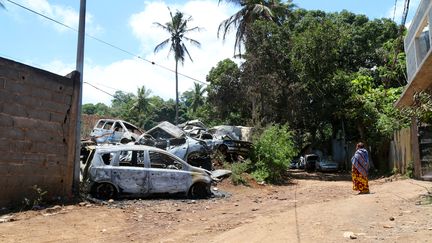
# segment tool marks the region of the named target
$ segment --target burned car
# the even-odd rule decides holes
[[[304,166],[306,171],[309,172],[315,171],[316,163],[319,163],[320,159],[320,157],[318,155],[314,154],[308,154],[304,156],[304,162],[305,166]]]
[[[211,194],[210,187],[212,182],[217,182],[221,178],[230,174],[230,171],[224,170],[214,172],[219,178],[214,177],[210,171],[192,166],[187,163],[178,157],[166,151],[151,146],[126,144],[127,145],[106,145],[89,147],[90,152],[88,157],[82,161],[81,171],[82,175],[82,180],[89,182],[89,191],[94,197],[102,199],[109,199],[114,198],[120,195],[139,196],[146,196],[152,194],[181,194],[196,198],[204,198]]]
[[[179,125],[189,136],[199,139],[206,142],[209,147],[214,151],[218,151],[224,155],[226,160],[231,161],[235,161],[247,158],[249,157],[252,147],[252,143],[241,139],[248,137],[249,136],[242,136],[242,130],[247,130],[251,128],[236,126],[219,126],[209,129],[201,122],[197,120],[193,120]]]
[[[138,140],[139,144],[157,147],[165,150],[184,160],[188,163],[194,166],[201,167],[208,170],[212,170],[212,165],[210,156],[212,151],[206,142],[200,139],[188,136],[187,136],[185,132],[176,126],[166,121],[164,121],[146,132]]]
[[[137,127],[127,122],[122,120],[106,119],[99,119],[92,131],[90,135],[92,141],[96,142],[97,144],[108,143],[127,143],[132,141],[136,141],[141,136],[143,132]]]
[[[323,159],[319,161],[315,164],[315,167],[316,171],[321,171],[325,172],[326,171],[331,172],[329,171],[334,171],[334,172],[339,170],[339,164],[336,162],[330,159]]]

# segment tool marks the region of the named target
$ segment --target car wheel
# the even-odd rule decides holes
[[[93,196],[99,199],[105,200],[112,199],[116,198],[117,194],[117,190],[116,189],[112,184],[106,183],[99,183],[94,186],[92,192],[93,190]]]
[[[189,193],[189,197],[191,198],[200,199],[207,198],[209,195],[209,193],[207,189],[207,185],[204,183],[196,183],[190,188]]]

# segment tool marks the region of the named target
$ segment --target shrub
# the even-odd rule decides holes
[[[252,175],[259,181],[265,181],[271,183],[277,183],[282,182],[283,176],[288,168],[292,159],[297,153],[297,151],[294,145],[293,134],[287,125],[271,125],[265,129],[261,135],[256,139],[252,159],[254,164]]]
[[[413,178],[414,176],[414,163],[413,161],[409,161],[409,162],[406,169],[405,175],[409,178]]]
[[[251,163],[250,159],[245,161],[241,162],[235,162],[231,164],[228,164],[228,169],[230,169],[232,173],[231,176],[231,180],[234,185],[238,185],[242,184],[244,185],[248,185],[247,179],[244,176],[250,167]]]

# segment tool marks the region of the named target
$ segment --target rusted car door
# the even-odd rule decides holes
[[[129,150],[120,151],[116,165],[112,169],[112,174],[111,174],[113,183],[119,187],[123,193],[129,194],[147,194],[149,187],[149,181],[148,170],[144,167],[145,157],[145,151]]]
[[[150,167],[149,169],[150,193],[171,193],[186,192],[190,186],[192,179],[191,174],[188,170],[188,166],[184,163],[169,155],[161,152],[155,151],[149,151]]]

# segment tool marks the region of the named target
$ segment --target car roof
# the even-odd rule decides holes
[[[119,144],[115,145],[109,144],[105,144],[107,145],[100,145],[96,146],[96,149],[99,151],[112,151],[131,150],[140,150],[159,151],[165,152],[167,151],[158,148],[145,145],[127,144]]]
[[[186,163],[184,160],[173,154],[168,152],[165,150],[150,146],[145,145],[127,144],[120,144],[116,145],[108,144],[106,145],[101,145],[95,146],[96,150],[96,153],[103,153],[116,152],[126,150],[144,150],[163,153],[171,156]]]

